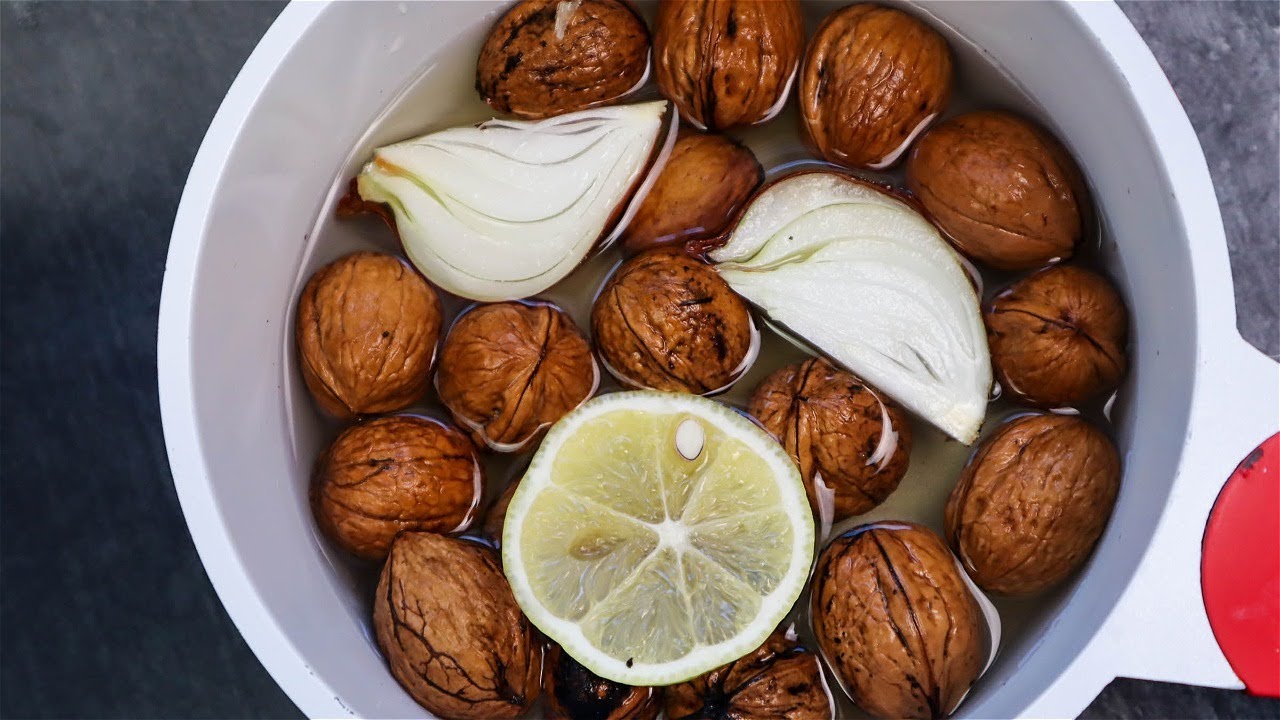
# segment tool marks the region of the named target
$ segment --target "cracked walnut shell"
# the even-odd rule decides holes
[[[827,720],[833,717],[833,702],[818,656],[798,644],[792,634],[775,631],[760,647],[742,658],[683,683],[666,688],[666,716],[671,720]]]
[[[908,469],[912,438],[910,424],[901,408],[850,373],[835,367],[823,359],[814,358],[784,367],[764,379],[752,395],[747,411],[778,439],[800,468],[814,512],[821,517],[824,501],[832,504],[833,522],[867,512],[885,500],[895,490]]]
[[[804,23],[797,0],[660,0],[655,21],[654,56],[655,78],[664,96],[675,103],[682,117],[701,129],[715,130],[764,122],[775,116],[784,104],[796,72],[804,41]]]
[[[647,76],[650,50],[649,35],[644,21],[626,3],[615,0],[522,0],[504,14],[492,28],[477,59],[476,90],[493,109],[527,119],[546,118],[614,101],[636,89]]]
[[[1045,408],[1074,407],[1117,388],[1126,371],[1127,312],[1122,298],[1105,276],[1073,266],[1056,266],[1031,275],[997,295],[983,312],[995,375],[1002,388],[1028,403]]]
[[[1012,420],[981,444],[948,499],[945,514],[947,536],[976,584],[988,591],[1004,594],[1031,594],[1060,583],[1084,562],[1103,531],[1114,504],[1120,481],[1120,460],[1114,445],[1103,433],[1077,416],[1033,415]]]
[[[923,526],[902,522],[887,522],[859,527],[833,540],[819,558],[812,583],[811,610],[814,631],[826,659],[856,704],[879,718],[941,718],[952,712],[982,671],[988,643],[988,629],[979,606],[950,550],[938,536]]]
[[[569,316],[560,309],[548,303],[506,302],[475,306],[457,319],[444,341],[435,384],[441,400],[460,424],[471,429],[479,441],[500,452],[516,452],[542,435],[546,428],[588,399],[599,385],[599,371],[589,345]]]
[[[398,415],[379,418],[347,428],[328,448],[317,463],[311,490],[312,507],[319,525],[326,534],[350,553],[376,561],[384,559],[395,535],[403,530],[422,530],[445,533],[463,531],[472,523],[484,489],[483,471],[470,441],[460,431],[432,419],[413,415]]]
[[[546,717],[550,720],[655,720],[662,708],[660,688],[629,686],[599,677],[580,664],[556,644],[551,643],[546,652],[543,677]]]
[[[502,572],[497,553],[479,543],[422,532],[407,532],[396,537],[380,577],[374,604],[374,623],[377,640],[395,678],[417,702],[436,716],[466,720],[521,717],[539,695],[543,651],[535,629],[523,615]]]
[[[299,298],[296,337],[303,379],[318,405],[329,413],[342,419],[406,409],[427,391],[442,320],[441,307],[437,294],[419,273],[398,257],[370,252],[356,252],[324,266],[311,277]]]
[[[930,130],[916,143],[907,162],[907,185],[943,232],[965,254],[992,267],[1004,270],[1026,270],[1070,257],[1081,237],[1087,196],[1082,174],[1064,147],[1045,130],[1011,113],[988,111],[960,115]]]
[[[660,248],[636,256],[619,267],[603,287],[592,308],[592,330],[600,357],[609,371],[627,386],[708,395],[726,389],[749,368],[758,348],[758,337],[747,305],[711,267],[673,248]]]
[[[913,139],[944,110],[950,95],[953,74],[951,52],[944,38],[926,24],[901,10],[869,3],[858,3],[829,14],[811,40],[800,73],[799,101],[804,127],[814,147],[825,160],[851,168],[885,169],[898,162]]]

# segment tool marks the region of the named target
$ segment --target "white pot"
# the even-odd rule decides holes
[[[231,87],[196,157],[173,229],[159,319],[159,383],[165,433],[174,480],[196,546],[222,601],[257,656],[294,701],[310,716],[418,717],[427,715],[393,681],[370,635],[362,604],[316,534],[305,497],[316,442],[305,433],[312,410],[292,363],[290,314],[315,220],[358,160],[353,153],[378,113],[427,66],[459,29],[493,20],[490,2],[291,4],[273,24]],[[1114,676],[1240,687],[1209,629],[1199,591],[1200,540],[1212,502],[1234,464],[1276,429],[1277,366],[1247,345],[1237,333],[1231,280],[1219,211],[1204,158],[1187,117],[1148,48],[1114,4],[925,2],[922,8],[973,41],[1015,77],[1054,122],[1088,173],[1101,212],[1119,246],[1116,271],[1132,311],[1136,333],[1128,402],[1117,426],[1126,471],[1114,516],[1093,560],[1045,621],[1003,648],[1000,660],[962,707],[961,714],[979,717],[1076,716]]]

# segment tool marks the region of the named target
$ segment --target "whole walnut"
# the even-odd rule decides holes
[[[756,354],[758,338],[747,304],[707,265],[673,248],[660,248],[636,256],[619,267],[598,295],[592,310],[592,328],[597,349],[606,367],[623,383],[630,386],[708,395],[727,388],[748,369]]]
[[[669,720],[826,720],[833,718],[833,703],[818,656],[798,644],[792,634],[775,631],[757,650],[735,661],[666,690],[666,715]]]
[[[477,61],[476,88],[483,100],[498,111],[530,119],[544,118],[614,101],[636,89],[647,76],[651,43],[645,23],[627,3],[616,0],[522,0],[505,13],[490,30]]]
[[[342,433],[319,458],[311,487],[312,508],[319,525],[328,536],[351,553],[376,561],[385,558],[394,536],[402,530],[423,530],[442,533],[459,532],[471,525],[484,490],[484,473],[469,439],[458,430],[429,418],[411,415],[385,416],[351,427]]]
[[[907,471],[912,443],[911,427],[903,410],[851,373],[838,369],[823,359],[814,358],[784,367],[764,379],[755,389],[747,410],[777,437],[799,467],[808,487],[810,502],[815,512],[820,514],[822,492],[833,493],[833,522],[864,513],[879,505],[894,491]]]
[[[345,420],[359,415],[391,412],[409,407],[427,391],[442,320],[440,298],[419,273],[398,257],[370,252],[356,252],[324,266],[311,277],[299,298],[296,338],[304,381],[318,404],[328,412]]]
[[[661,710],[661,692],[659,688],[629,686],[599,677],[581,665],[556,644],[551,643],[546,652],[543,677],[543,690],[546,707],[546,717],[550,720],[655,720]]]
[[[1072,266],[1058,266],[1036,273],[1014,284],[991,301],[984,313],[994,372],[1003,389],[1032,405],[1048,408],[1076,406],[1117,388],[1126,371],[1127,312],[1123,300],[1108,280],[1095,272]]]
[[[955,559],[943,541],[929,529],[911,523],[897,522],[861,526],[833,540],[820,556],[812,582],[811,609],[814,633],[831,668],[840,676],[853,701],[869,713],[879,718],[939,718],[951,714],[983,669],[989,638],[984,616]]]
[[[906,164],[908,186],[941,229],[963,253],[994,268],[1005,270],[1026,270],[1071,256],[1081,236],[1087,199],[1083,177],[1067,151],[1049,132],[1009,112],[985,111],[960,115],[928,131],[915,145]]]
[[[962,473],[946,504],[946,535],[975,582],[988,591],[1004,594],[1036,593],[1062,581],[1085,561],[1106,525],[1119,488],[1121,462],[1113,443],[1100,431],[1077,416],[1031,415],[1012,420],[983,442]]]
[[[817,151],[827,161],[853,168],[884,169],[896,163],[918,133],[944,110],[950,95],[953,74],[951,52],[943,37],[919,20],[902,11],[870,3],[858,3],[829,14],[811,40],[800,73],[800,106],[804,127]]]
[[[458,318],[444,341],[435,384],[441,400],[460,424],[471,429],[478,441],[500,452],[517,452],[542,435],[546,428],[588,399],[598,386],[599,372],[589,344],[570,317],[560,309],[548,303],[506,302],[478,305]]]
[[[670,155],[653,185],[621,236],[628,250],[639,251],[661,245],[672,245],[708,239],[721,234],[763,178],[763,168],[749,149],[726,136],[681,130]]]
[[[431,712],[444,718],[485,720],[523,716],[539,695],[543,650],[536,632],[522,613],[501,570],[497,552],[478,543],[425,532],[407,532],[397,536],[381,574],[374,603],[374,623],[377,640],[395,678],[418,703]]]
[[[656,80],[663,94],[675,103],[682,117],[701,129],[719,129],[765,122],[775,116],[784,104],[796,72],[804,41],[804,24],[798,0],[660,0],[655,21],[654,62]]]

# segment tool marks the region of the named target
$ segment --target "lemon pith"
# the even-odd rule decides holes
[[[803,587],[813,557],[813,521],[798,472],[781,447],[751,421],[715,401],[691,395],[642,391],[610,394],[592,400],[557,423],[547,435],[509,505],[503,537],[503,564],[517,599],[532,622],[596,675],[634,685],[666,685],[687,679],[754,650],[790,610]]]

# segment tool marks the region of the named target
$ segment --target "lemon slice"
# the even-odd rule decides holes
[[[693,395],[643,391],[614,393],[591,400],[559,421],[548,433],[509,504],[502,543],[504,568],[519,603],[530,620],[584,666],[604,678],[632,685],[666,685],[684,681],[740,657],[758,647],[791,609],[806,581],[813,558],[814,525],[801,477],[782,447],[754,423],[723,404]]]

